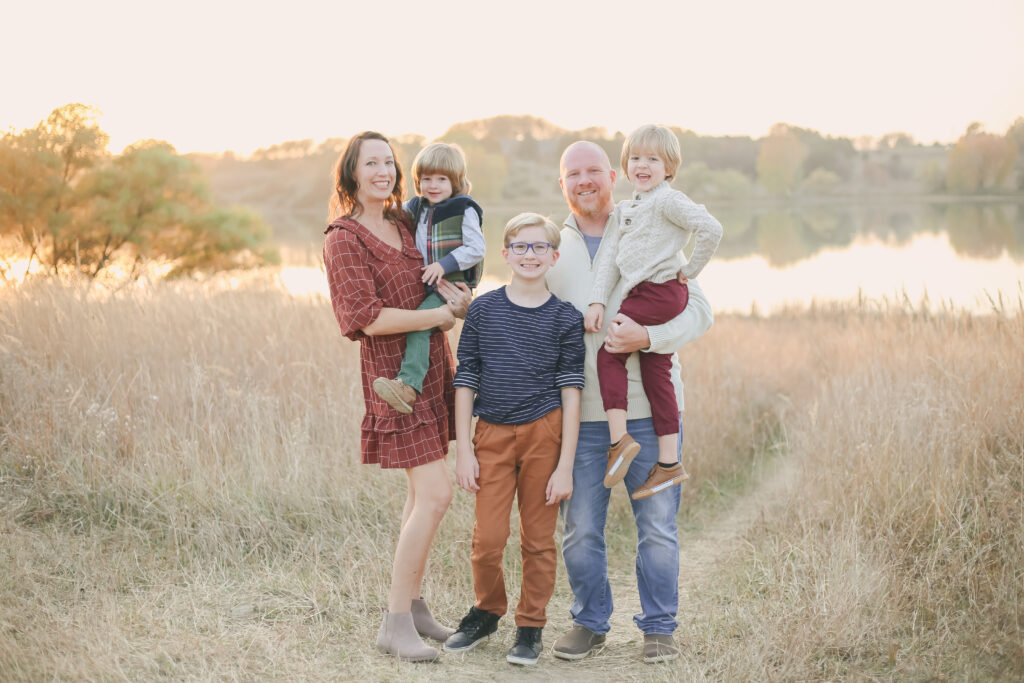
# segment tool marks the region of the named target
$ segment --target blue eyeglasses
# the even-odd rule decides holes
[[[516,255],[525,255],[531,248],[535,255],[542,256],[546,254],[552,246],[550,242],[513,242],[509,244],[510,251]]]

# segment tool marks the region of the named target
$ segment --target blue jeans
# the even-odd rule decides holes
[[[605,529],[611,490],[603,486],[610,437],[607,422],[583,422],[580,426],[579,438],[574,465],[572,497],[560,506],[564,521],[563,556],[574,599],[571,611],[574,622],[600,635],[609,632],[613,603],[608,576]],[[681,500],[681,487],[675,487],[641,500],[630,500],[638,532],[636,571],[642,613],[634,615],[633,621],[643,633],[671,634],[677,627],[679,552],[676,518]],[[631,465],[624,481],[629,494],[645,482],[658,457],[657,440],[651,418],[627,421],[628,432],[643,447]],[[680,421],[680,453],[682,441],[682,425]]]

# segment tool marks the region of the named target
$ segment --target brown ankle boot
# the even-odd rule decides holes
[[[383,622],[379,630],[376,645],[380,651],[397,656],[401,660],[412,662],[435,661],[439,655],[438,650],[423,643],[416,631],[411,613],[390,613],[385,610]]]
[[[446,627],[439,623],[433,616],[424,600],[420,599],[412,599],[411,612],[416,631],[422,636],[428,637],[434,640],[442,642],[455,633],[455,629]]]
[[[417,399],[416,390],[399,379],[391,379],[379,376],[372,384],[375,393],[399,413],[406,414],[412,413],[414,404]]]

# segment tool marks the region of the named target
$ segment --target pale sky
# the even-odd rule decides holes
[[[923,142],[955,140],[973,120],[1000,134],[1024,111],[1024,3],[1019,0],[862,0],[855,2],[804,0],[689,2],[561,2],[557,0],[408,2],[404,0],[256,2],[180,1],[173,3],[7,1],[1,14],[4,26],[0,50],[0,129],[31,127],[57,106],[74,101],[97,106],[114,152],[141,138],[167,139],[182,152],[232,150],[245,155],[262,146],[293,139],[345,137],[369,127],[391,135],[417,133],[433,138],[456,122],[502,114],[533,114],[572,130],[594,125],[627,132],[647,122],[677,125],[703,134],[763,136],[773,123],[783,121],[833,135],[859,136],[906,130]]]

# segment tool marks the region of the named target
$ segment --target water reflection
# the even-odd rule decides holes
[[[709,207],[727,229],[716,258],[729,260],[759,255],[773,268],[786,268],[812,258],[825,250],[849,247],[857,240],[869,237],[895,247],[909,245],[919,234],[948,235],[949,244],[956,254],[967,258],[996,259],[1005,253],[1015,260],[1024,260],[1024,204],[1013,202],[858,203],[849,202],[801,206],[768,207],[734,206]],[[508,274],[501,257],[501,231],[506,221],[518,211],[511,210],[489,211],[484,220],[488,246],[485,274],[503,279]],[[564,205],[537,208],[560,224],[566,213]]]
[[[709,206],[725,227],[725,235],[716,256],[700,279],[718,310],[749,311],[754,303],[764,312],[787,304],[806,305],[812,300],[848,300],[863,296],[874,298],[902,298],[904,294],[916,303],[926,296],[934,307],[944,303],[980,310],[988,309],[988,294],[997,297],[1000,292],[1015,302],[1019,294],[1019,283],[1024,280],[1024,204],[1013,202],[835,202],[802,206],[755,207],[748,205]],[[509,275],[500,256],[502,227],[516,211],[490,211],[485,218],[488,247],[485,275],[495,281],[505,281]],[[560,224],[567,212],[563,205],[536,208]]]
[[[852,201],[796,206],[721,205],[708,207],[726,228],[723,243],[700,279],[717,311],[750,311],[755,304],[764,313],[788,304],[807,305],[813,300],[850,300],[862,296],[879,299],[907,297],[916,304],[926,297],[934,308],[946,304],[987,311],[989,296],[1018,301],[1024,276],[1024,203],[1008,201],[884,203],[877,201],[858,203]],[[534,210],[549,216],[560,226],[567,213],[564,204],[539,204],[535,206],[486,208],[484,229],[488,243],[484,273],[489,286],[507,281],[508,272],[501,255],[501,234],[506,221],[521,210]],[[286,288],[303,292],[326,291],[315,283],[324,278],[321,272],[302,273],[285,269],[280,278]],[[301,260],[288,259],[289,250],[283,249],[286,264],[315,265],[308,244]]]

